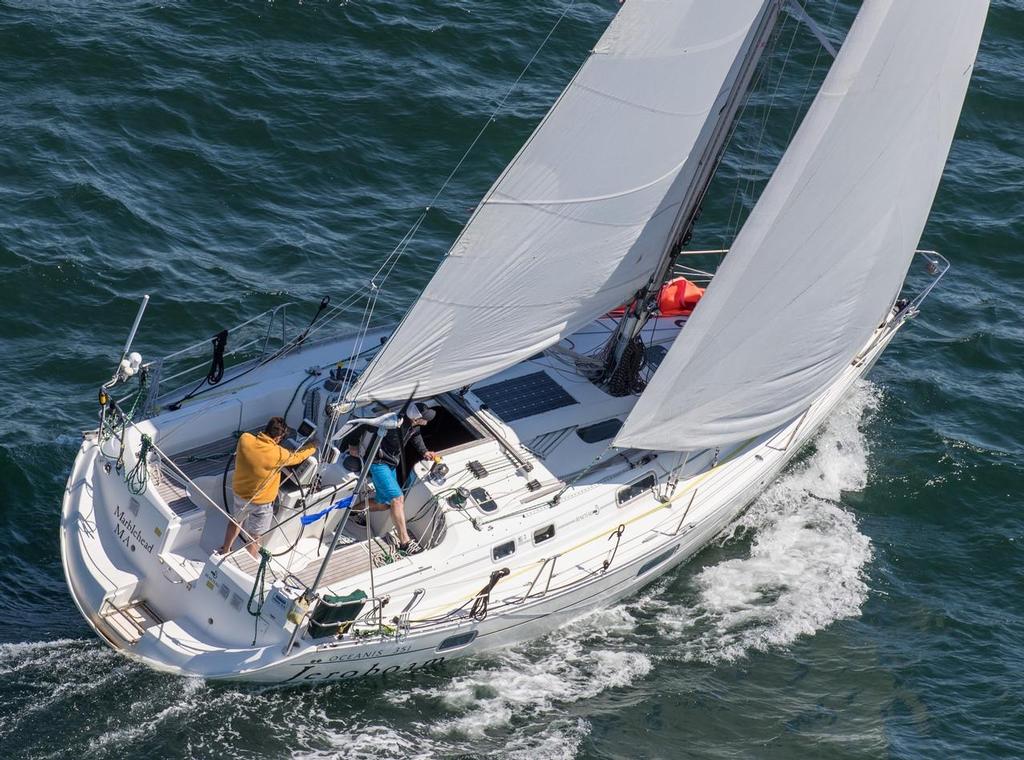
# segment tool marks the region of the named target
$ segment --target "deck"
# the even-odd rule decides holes
[[[365,572],[371,560],[378,566],[386,562],[387,548],[382,539],[371,543],[369,553],[366,541],[360,541],[354,536],[346,534],[345,538],[349,543],[334,552],[320,585],[328,586]],[[192,480],[205,477],[222,475],[236,447],[237,438],[233,435],[186,451],[172,457],[173,464]],[[159,494],[179,518],[197,511],[201,508],[193,503],[179,475],[169,463],[161,462],[159,480],[154,484]],[[312,556],[303,568],[289,571],[284,570],[284,557],[270,564],[266,572],[271,580],[280,580],[289,575],[307,586],[311,585],[319,572],[323,555],[322,551],[320,556]],[[248,575],[255,575],[260,561],[246,552],[238,550],[228,559]],[[219,523],[213,534],[223,530],[223,522]],[[208,494],[219,501],[220,494]]]
[[[171,457],[172,462],[190,479],[194,481],[201,477],[223,474],[225,467],[236,449],[237,438],[232,435],[186,451]],[[155,484],[157,491],[174,513],[181,517],[200,508],[189,498],[186,487],[173,467],[165,461],[161,461],[159,471],[160,475]],[[219,494],[210,494],[215,500]]]
[[[334,552],[324,576],[320,583],[320,587],[329,586],[365,572],[368,568],[369,561],[366,542],[358,542],[339,548]],[[303,569],[285,572],[281,566],[272,562],[268,567],[267,574],[273,580],[279,580],[288,575],[300,581],[304,586],[311,587],[321,566],[323,555],[313,558]],[[249,575],[255,575],[260,562],[245,551],[237,551],[229,558],[236,566]],[[376,542],[372,542],[372,558],[376,566],[384,564],[386,551]]]

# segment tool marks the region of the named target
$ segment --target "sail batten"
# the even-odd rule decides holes
[[[694,191],[706,167],[702,163],[721,137],[722,121],[732,117],[731,104],[777,13],[779,0],[730,0],[729,4],[696,0],[629,0],[620,10],[582,68],[480,204],[423,293],[349,395],[349,400],[396,399],[415,393],[425,396],[471,384],[544,350],[607,311],[629,300],[650,278],[674,236],[679,215],[699,200]]]
[[[926,222],[947,157],[976,56],[989,0],[936,3],[931,0],[865,0],[844,45],[797,133],[698,306],[615,439],[616,446],[678,451],[723,445],[762,434],[798,416],[827,388],[865,345],[899,293]]]

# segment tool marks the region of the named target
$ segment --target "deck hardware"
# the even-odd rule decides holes
[[[605,571],[609,568],[613,561],[617,552],[622,535],[625,529],[625,524],[620,524],[615,531],[608,535],[608,541],[615,537],[615,543],[608,558],[603,561],[602,566],[602,570]]]
[[[477,460],[473,460],[467,463],[466,468],[478,479],[484,479],[489,473],[482,463]]]
[[[409,632],[410,628],[410,617],[412,609],[425,597],[425,589],[421,588],[414,589],[412,597],[402,610],[400,614],[392,619],[396,626],[396,635],[403,636]]]
[[[546,569],[550,564],[550,570],[547,577],[547,581],[542,591],[537,594],[537,598],[545,597],[550,587],[554,574],[556,562],[560,555],[554,555],[554,556],[546,558],[539,569],[537,574],[531,583],[523,599],[524,601],[533,595],[534,588]]]
[[[684,524],[690,510],[695,500],[698,490],[699,489],[695,489],[692,494],[690,499],[676,528],[672,535],[678,535]]]
[[[464,509],[470,496],[468,489],[460,486],[455,489],[447,498],[447,501],[450,506],[457,509]]]

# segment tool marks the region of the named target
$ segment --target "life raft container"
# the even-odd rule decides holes
[[[706,290],[698,286],[683,277],[679,277],[665,283],[660,290],[658,298],[658,306],[661,316],[690,316]]]
[[[698,286],[683,277],[679,277],[665,283],[659,292],[657,304],[660,315],[668,317],[690,316],[706,290]],[[610,316],[621,316],[625,313],[626,307],[622,306],[610,312]]]

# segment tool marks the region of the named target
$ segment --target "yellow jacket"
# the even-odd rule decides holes
[[[235,470],[233,478],[233,490],[237,496],[257,504],[269,503],[275,499],[279,491],[281,476],[281,468],[297,464],[305,460],[315,452],[315,445],[311,443],[302,449],[294,452],[278,444],[266,434],[262,432],[256,435],[244,432],[240,437],[237,445]]]

